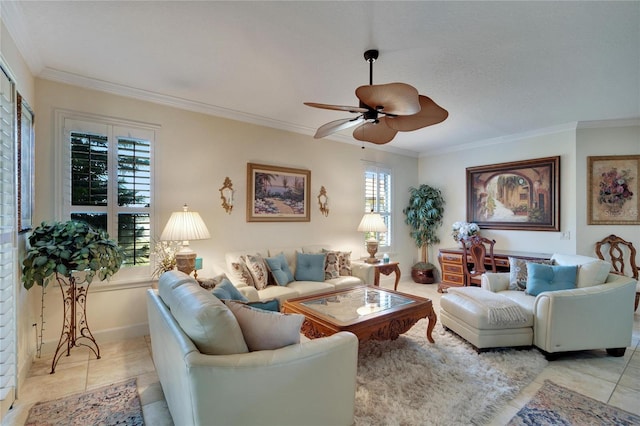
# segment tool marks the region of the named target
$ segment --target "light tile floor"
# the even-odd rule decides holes
[[[2,426],[24,425],[30,408],[35,402],[53,399],[136,377],[146,425],[161,426],[173,424],[152,361],[149,336],[120,341],[100,343],[102,358],[98,361],[88,349],[75,348],[69,357],[62,357],[53,375],[49,374],[51,355],[35,361],[16,403],[2,422]],[[505,425],[537,391],[545,379],[551,379],[556,383],[598,400],[640,415],[640,313],[635,313],[632,344],[627,350],[624,357],[616,358],[608,356],[604,350],[586,351],[570,354],[550,363],[538,377],[513,400],[509,402],[491,421],[491,425]],[[440,295],[437,291],[437,285],[422,285],[404,280],[399,284],[398,290],[431,298],[434,303],[434,308],[438,313]],[[392,281],[383,280],[382,287],[392,288]]]

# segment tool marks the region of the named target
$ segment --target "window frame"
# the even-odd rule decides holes
[[[380,189],[379,185],[375,184],[376,192],[374,196],[373,211],[380,214],[387,226],[387,230],[384,239],[380,240],[380,233],[376,233],[379,240],[379,250],[391,250],[394,242],[393,236],[394,236],[393,216],[394,195],[393,184],[394,180],[392,168],[383,164],[363,161],[363,189],[364,213],[370,213],[372,208],[369,208],[367,188],[367,173],[376,173],[376,181],[379,181],[379,175],[382,174],[388,177],[389,181],[387,186],[387,193],[385,198],[388,199],[386,211],[383,204],[382,207],[380,201],[383,197],[380,196]]]
[[[158,229],[155,219],[155,174],[154,169],[155,157],[154,152],[158,137],[159,126],[151,124],[99,115],[59,109],[54,111],[55,119],[55,159],[56,163],[54,180],[56,189],[56,211],[57,220],[69,220],[72,213],[106,213],[108,231],[111,238],[118,240],[118,214],[137,213],[148,213],[150,225],[150,243],[149,252],[150,260],[148,265],[123,265],[117,274],[103,284],[117,285],[152,281],[153,263],[153,246]],[[71,150],[70,137],[72,132],[88,134],[106,135],[109,142],[108,157],[108,165],[109,181],[107,197],[107,206],[73,206],[71,198]],[[149,208],[118,206],[118,138],[145,140],[149,140],[150,172]]]

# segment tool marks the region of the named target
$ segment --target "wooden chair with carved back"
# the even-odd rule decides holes
[[[596,254],[600,259],[610,261],[613,269],[612,273],[631,276],[637,281],[639,278],[639,269],[636,263],[636,250],[632,243],[612,234],[595,244],[595,248]],[[635,302],[635,306],[634,310],[637,310],[640,299],[640,291],[636,291]],[[608,259],[606,259],[603,251],[608,245]],[[629,260],[628,264],[624,262],[627,256]],[[626,268],[627,264],[629,267],[628,274]]]
[[[481,276],[486,272],[497,272],[496,268],[496,264],[494,256],[494,246],[496,241],[477,235],[466,237],[461,240],[461,244],[463,248],[463,265],[465,276],[465,286],[476,285],[481,286]],[[490,266],[490,270],[486,269],[487,262]]]

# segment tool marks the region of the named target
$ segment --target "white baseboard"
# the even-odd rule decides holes
[[[92,333],[99,346],[104,343],[127,339],[144,336],[149,334],[149,328],[148,323],[145,322],[124,327],[115,328],[96,331]],[[43,355],[52,355],[55,351],[58,343],[58,339],[43,342],[41,353]]]

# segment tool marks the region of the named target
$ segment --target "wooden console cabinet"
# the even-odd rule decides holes
[[[469,285],[466,282],[462,260],[463,256],[462,248],[448,248],[439,250],[438,258],[441,269],[441,282],[437,290],[440,292],[449,287],[457,287]],[[551,258],[551,254],[500,250],[494,250],[494,255],[496,266],[498,272],[508,272],[510,267],[508,258],[513,257],[528,260],[547,260]],[[485,264],[490,268],[490,261]]]

